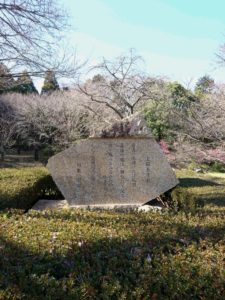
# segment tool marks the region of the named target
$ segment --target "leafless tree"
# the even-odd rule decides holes
[[[75,91],[58,91],[47,96],[43,95],[29,94],[31,95],[13,94],[13,93],[1,95],[0,110],[2,112],[0,140],[5,143],[4,149],[19,145],[23,145],[31,147],[35,152],[37,157],[40,149],[48,147],[54,151],[58,151],[66,148],[76,141],[91,135],[96,131],[100,131],[111,123],[116,119],[114,112],[110,109],[92,101],[85,96]],[[7,115],[6,111],[3,107],[7,107]]]
[[[216,54],[215,53],[217,60],[217,62],[219,66],[224,66],[225,62],[225,43],[221,45],[220,45],[218,50]]]
[[[22,71],[26,68],[31,76],[43,76],[46,70],[50,69],[62,76],[74,76],[77,66],[71,62],[73,55],[68,56],[62,49],[62,32],[67,28],[67,16],[64,10],[59,5],[57,0],[0,0],[0,64],[6,64],[10,70],[13,77],[18,77],[22,75]]]
[[[94,75],[93,80],[89,80],[84,84],[79,83],[78,89],[82,94],[86,96],[92,101],[113,110],[117,117],[121,119],[134,113],[136,108],[140,102],[147,100],[150,96],[150,86],[155,84],[155,79],[149,78],[144,71],[140,69],[140,66],[143,62],[141,57],[137,55],[133,49],[131,49],[128,55],[121,55],[114,61],[110,61],[103,58],[103,62],[94,67],[90,71],[99,74],[95,76]]]
[[[35,158],[38,159],[39,150],[47,146],[57,151],[67,147],[77,140],[88,136],[89,133],[88,128],[89,116],[86,110],[76,101],[70,97],[67,96],[67,92],[56,92],[47,96],[31,95],[27,96],[18,94],[10,94],[2,96],[9,107],[12,107],[15,115],[13,131],[14,135],[14,145],[15,143],[15,137],[21,141],[24,144],[35,150]],[[7,135],[7,127],[4,131]]]
[[[1,160],[3,161],[5,156],[5,152],[7,148],[11,148],[15,143],[16,125],[16,113],[13,108],[8,102],[1,98],[0,99],[0,150]]]

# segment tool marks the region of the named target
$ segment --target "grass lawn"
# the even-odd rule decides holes
[[[18,210],[0,212],[0,299],[131,299],[211,299],[225,299],[225,176],[220,174],[198,174],[187,171],[176,171],[182,186],[195,193],[205,201],[205,206],[193,214],[181,212],[177,213],[166,211],[162,213],[140,213],[96,212],[73,210],[37,212],[31,211],[25,214]]]

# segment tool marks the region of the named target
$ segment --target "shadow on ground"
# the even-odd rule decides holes
[[[202,200],[203,200],[205,205],[212,205],[221,207],[225,207],[225,193],[221,194],[216,194],[208,196],[207,195],[203,196],[202,195]]]
[[[68,299],[154,299],[188,299],[192,294],[192,299],[220,299],[222,288],[222,276],[218,269],[215,274],[211,274],[201,266],[205,263],[198,257],[201,246],[196,246],[200,239],[212,239],[215,232],[219,233],[219,239],[225,227],[219,226],[200,228],[179,223],[175,223],[171,226],[177,228],[175,233],[151,236],[151,234],[141,237],[138,233],[126,239],[119,237],[105,237],[91,241],[85,241],[80,245],[76,242],[72,242],[66,251],[54,246],[54,241],[51,248],[32,251],[17,242],[8,241],[5,237],[0,237],[0,296],[5,292],[5,299],[53,299],[57,300]],[[185,261],[190,255],[191,259],[187,265],[180,258],[188,245],[192,245],[196,252],[186,252]],[[214,260],[215,269],[221,267]],[[186,237],[187,243],[180,237]],[[177,281],[180,277],[183,281]],[[152,258],[147,261],[148,257]]]
[[[197,187],[214,186],[222,186],[222,184],[220,184],[214,181],[208,180],[197,178],[190,178],[186,177],[188,178],[179,178],[180,184],[183,187]]]

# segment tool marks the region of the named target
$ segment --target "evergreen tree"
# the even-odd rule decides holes
[[[13,92],[15,88],[15,81],[9,70],[4,64],[0,63],[0,94],[6,93],[9,92]]]
[[[209,94],[213,89],[215,85],[215,83],[213,79],[208,75],[204,75],[203,77],[199,78],[199,79],[196,84],[195,88],[195,92],[197,96],[204,96],[204,94]]]
[[[101,75],[101,74],[97,74],[93,76],[92,81],[93,83],[104,82],[105,80],[104,76]]]
[[[198,100],[196,96],[189,90],[183,87],[180,83],[176,82],[170,82],[167,86],[170,96],[173,100],[173,105],[178,109],[185,110],[189,107],[192,102],[196,102]]]
[[[28,72],[24,71],[21,76],[21,77],[18,78],[16,85],[15,91],[19,93],[24,94],[38,93]]]
[[[46,94],[46,93],[48,94],[53,92],[59,90],[59,85],[55,76],[55,75],[54,71],[50,70],[48,70],[45,75],[44,84],[42,88],[41,94]]]

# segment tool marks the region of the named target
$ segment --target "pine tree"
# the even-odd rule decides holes
[[[196,102],[198,100],[196,96],[192,93],[192,91],[187,89],[177,82],[171,82],[167,84],[167,87],[170,94],[170,96],[173,100],[173,105],[178,109],[185,110],[189,107],[192,102]]]
[[[208,75],[204,75],[203,77],[199,78],[199,79],[196,84],[195,88],[195,92],[197,96],[201,97],[205,95],[206,94],[208,94],[213,91],[214,86],[215,88],[215,83],[213,78],[212,78]]]
[[[10,73],[9,69],[3,64],[1,62],[0,67],[0,94],[6,93],[9,92],[13,92],[15,88],[15,81],[13,77]]]
[[[27,71],[24,71],[21,76],[21,77],[18,78],[16,85],[15,92],[19,93],[24,94],[38,93],[36,89],[30,76]]]
[[[53,92],[59,90],[59,85],[55,76],[55,75],[54,71],[50,70],[48,70],[45,75],[44,85],[43,85],[42,89],[41,94],[46,94],[46,93],[48,94]]]

